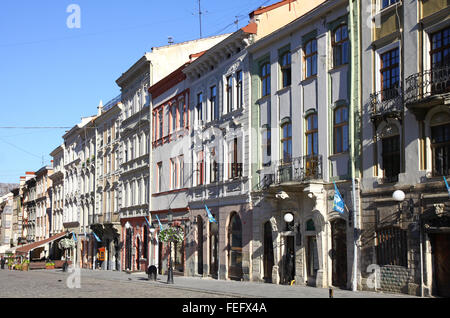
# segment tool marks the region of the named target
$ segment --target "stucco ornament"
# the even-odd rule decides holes
[[[182,242],[184,239],[184,232],[182,228],[178,227],[168,227],[162,230],[161,230],[159,234],[158,235],[158,239],[163,242]]]
[[[440,216],[444,214],[445,212],[445,205],[443,204],[434,204],[435,214],[438,216]]]

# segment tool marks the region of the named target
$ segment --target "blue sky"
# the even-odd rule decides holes
[[[199,38],[198,0],[155,1],[151,0],[108,1],[104,0],[1,0],[0,5],[0,127],[71,127],[79,122],[81,117],[95,115],[100,98],[104,103],[121,93],[114,81],[145,53],[153,47],[166,45],[171,35],[176,43]],[[36,171],[51,160],[49,153],[61,143],[65,129],[0,129],[0,182],[17,183],[25,171]],[[242,27],[248,23],[248,13],[262,5],[266,6],[276,2],[276,0],[201,0],[203,37],[236,31],[235,16],[239,18],[238,26]],[[67,20],[70,15],[66,10],[71,3],[80,7],[81,28],[67,28]]]

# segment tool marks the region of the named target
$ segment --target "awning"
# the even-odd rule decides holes
[[[16,249],[16,253],[27,253],[32,250],[39,247],[51,242],[52,242],[65,236],[69,233],[66,232],[62,232],[64,233],[60,233],[53,236],[44,240],[36,242],[21,246]]]

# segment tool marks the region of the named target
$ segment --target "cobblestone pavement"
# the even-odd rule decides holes
[[[4,270],[0,270],[0,298],[8,297],[13,298],[23,297],[28,298],[38,298],[42,297],[55,298],[184,298],[219,298],[238,297],[261,298],[269,297],[274,298],[329,298],[329,289],[300,286],[296,285],[290,286],[248,282],[227,281],[202,278],[174,276],[174,285],[166,285],[167,277],[159,275],[157,282],[149,281],[144,273],[128,274],[124,272],[112,271],[89,270],[81,269],[79,277],[79,288],[69,288],[68,284],[76,287],[76,280],[70,279],[75,277],[74,273],[64,272],[58,270],[33,270],[28,272]],[[355,292],[344,290],[334,289],[334,298],[407,298],[412,296],[401,294],[390,294],[370,292]]]

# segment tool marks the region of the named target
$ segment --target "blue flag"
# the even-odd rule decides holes
[[[215,219],[207,206],[206,204],[205,206],[208,216],[209,220],[209,222],[213,223],[212,222],[218,223],[217,222]]]
[[[342,214],[344,213],[344,201],[339,191],[335,182],[334,183],[335,191],[333,207],[333,210],[338,212]]]
[[[97,236],[95,232],[92,232],[92,233],[97,241],[97,242],[101,242],[100,238]]]
[[[158,216],[159,215],[155,215],[157,219],[159,224],[160,230],[163,230],[163,225],[162,225]]]
[[[148,220],[146,216],[144,216],[144,218],[149,227],[151,228],[151,225]]]
[[[445,182],[447,189],[449,197],[450,199],[450,188],[445,176],[443,178]]]
[[[72,238],[76,243],[77,241],[76,234],[73,232],[71,233],[73,234]]]

